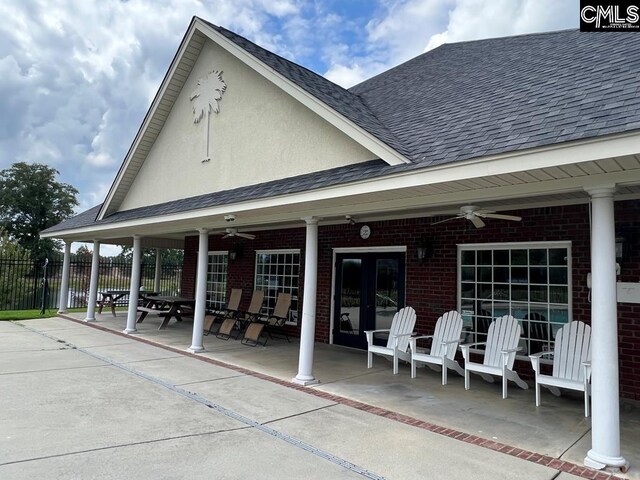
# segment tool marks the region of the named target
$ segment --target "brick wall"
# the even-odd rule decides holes
[[[458,220],[431,226],[438,218],[422,218],[368,223],[373,233],[367,241],[359,237],[360,225],[344,225],[323,226],[319,228],[317,317],[316,324],[316,342],[328,342],[330,323],[333,249],[349,247],[407,246],[406,285],[406,304],[415,308],[418,318],[416,331],[431,332],[438,317],[444,312],[457,307],[457,244],[472,243],[555,241],[572,241],[573,318],[590,323],[590,306],[586,284],[586,276],[590,269],[589,213],[587,205],[566,206],[531,209],[509,212],[523,217],[522,223],[488,219],[486,228],[476,230],[468,221]],[[242,288],[246,292],[252,292],[256,249],[300,248],[302,268],[304,264],[305,228],[256,233],[258,238],[252,241],[234,239],[226,240],[211,236],[209,250],[229,250],[236,242],[244,247],[243,257],[229,263],[228,288]],[[620,356],[621,392],[624,397],[640,400],[640,304],[618,304]],[[627,239],[628,254],[623,263],[619,281],[640,281],[640,201],[616,202],[616,231]],[[183,277],[183,290],[186,295],[193,295],[198,237],[188,237],[185,246],[185,265]],[[433,255],[421,265],[416,258],[416,249],[422,235],[433,241]],[[527,361],[517,367],[526,378],[533,374]],[[301,267],[299,313],[301,319],[303,274]],[[243,294],[243,302],[248,303],[251,295]]]

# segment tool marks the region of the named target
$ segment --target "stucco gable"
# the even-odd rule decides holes
[[[260,75],[215,43],[207,39],[201,50],[200,54],[150,150],[140,168],[118,210],[127,210],[183,198],[236,188],[334,168],[375,159],[376,155],[360,145],[287,93]],[[208,77],[210,86],[216,83],[220,85],[210,113],[205,113],[196,124],[193,110],[195,102],[202,98],[191,98],[198,88],[198,82],[205,82]],[[221,82],[215,71],[220,71]]]
[[[404,147],[377,119],[359,97],[306,69],[268,51],[232,32],[194,17],[132,144],[97,216],[98,221],[129,206],[152,201],[153,196],[144,199],[131,191],[133,184],[140,181],[138,176],[153,148],[157,155],[160,149],[155,142],[165,129],[165,124],[185,86],[185,82],[194,80],[191,74],[206,44],[228,54],[251,71],[309,109],[334,128],[322,124],[319,133],[308,130],[316,140],[321,136],[327,159],[333,157],[332,152],[347,145],[347,151],[360,150],[360,154],[350,157],[351,164],[362,160],[362,150],[373,152],[364,154],[365,159],[378,158],[390,165],[406,164],[411,162]],[[298,160],[310,167],[303,172],[318,171],[323,164],[313,165],[318,155]],[[300,142],[308,140],[308,133],[299,136],[300,129],[294,129],[289,135]],[[270,165],[270,171],[284,170],[280,178],[286,178],[288,165]],[[329,166],[343,165],[344,149],[336,161],[325,162]],[[276,115],[271,120],[281,122],[275,125],[281,130],[289,124]],[[308,145],[307,152],[318,145],[312,140]],[[288,103],[280,111],[280,115],[287,115]],[[160,174],[156,172],[144,174],[158,179]],[[316,118],[309,128],[315,128],[320,121]],[[338,149],[326,148],[327,143],[334,143]],[[201,187],[195,184],[195,194],[201,191]],[[261,149],[257,157],[263,159],[264,155]],[[260,108],[260,102],[255,105],[256,109]],[[298,166],[294,172],[301,172]],[[207,187],[206,192],[214,191]],[[232,182],[226,186],[236,185]]]

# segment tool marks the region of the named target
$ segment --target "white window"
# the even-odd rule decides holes
[[[487,329],[493,319],[509,313],[519,320],[522,327],[521,356],[550,349],[557,329],[571,320],[571,242],[537,242],[533,243],[511,243],[458,245],[458,307],[465,321],[465,342],[485,342]]]
[[[289,322],[297,324],[298,296],[298,285],[300,265],[300,250],[256,250],[255,289],[264,291],[265,296],[263,306],[262,313],[267,314],[272,313],[276,303],[278,292],[291,293],[292,297]]]
[[[207,301],[206,306],[208,310],[220,310],[226,306],[227,276],[228,256],[228,252],[224,251],[208,252],[207,283]]]

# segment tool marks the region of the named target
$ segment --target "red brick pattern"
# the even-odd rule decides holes
[[[522,222],[488,220],[485,229],[475,229],[467,222],[462,220],[431,226],[438,218],[399,219],[380,222],[368,222],[373,232],[367,241],[359,237],[359,225],[344,224],[319,227],[317,306],[315,340],[325,343],[329,342],[331,302],[333,249],[343,247],[407,246],[406,283],[406,304],[415,308],[418,318],[416,330],[420,332],[432,332],[437,318],[444,312],[457,307],[457,245],[470,243],[564,241],[572,241],[573,319],[590,323],[591,312],[585,278],[590,269],[589,205],[578,205],[538,208],[509,212],[523,217]],[[247,292],[252,292],[255,264],[255,249],[298,248],[301,252],[301,273],[299,281],[299,318],[301,318],[305,236],[305,230],[303,226],[296,229],[256,232],[257,240],[225,239],[211,235],[209,245],[210,250],[228,250],[238,243],[244,248],[241,259],[229,263],[228,288],[242,288]],[[620,357],[621,396],[634,400],[640,400],[640,304],[618,304],[618,317]],[[640,282],[640,200],[616,202],[616,233],[626,238],[628,254],[622,265],[622,273],[618,281]],[[195,288],[195,270],[198,236],[186,238],[182,289],[185,295],[192,295]],[[418,263],[415,252],[422,235],[428,238],[434,243],[434,254],[423,264]],[[523,378],[531,380],[534,374],[529,362],[518,361],[515,368]],[[292,328],[290,333],[297,336],[299,328]],[[243,302],[249,302],[250,295],[244,294]]]
[[[250,376],[296,390],[371,414],[428,431],[483,448],[491,450],[577,476],[582,478],[596,480],[624,480],[624,478],[545,455],[524,450],[491,440],[424,421],[396,412],[308,387],[303,386],[221,361],[191,353],[146,339],[129,335],[109,329],[93,323],[87,323],[66,315],[59,316],[84,325],[151,345],[176,353],[197,359],[204,362],[229,369]]]

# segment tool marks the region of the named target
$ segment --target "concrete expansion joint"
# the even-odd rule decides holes
[[[578,477],[594,480],[625,480],[626,477],[617,476],[607,471],[601,471],[557,458],[525,450],[481,437],[428,422],[396,412],[306,386],[301,385],[207,357],[198,356],[185,351],[138,337],[128,337],[143,343],[154,346],[211,364],[221,366],[249,376],[267,381],[334,402],[338,405],[348,406],[364,412],[435,433],[453,439],[551,468],[560,473],[565,472]],[[332,455],[318,450],[312,446],[304,444],[293,437],[289,438],[284,434],[264,425],[216,405],[212,404],[214,409],[246,423],[267,433],[313,453],[317,451],[317,455],[344,466],[342,459],[331,459]],[[86,323],[65,315],[63,318],[117,335],[128,336],[98,325]],[[354,469],[367,478],[383,478],[371,472],[367,472],[354,464]],[[119,367],[128,370],[125,364]],[[145,377],[147,375],[138,373],[138,375]],[[204,403],[212,403],[204,399]],[[91,352],[85,352],[92,356]]]

